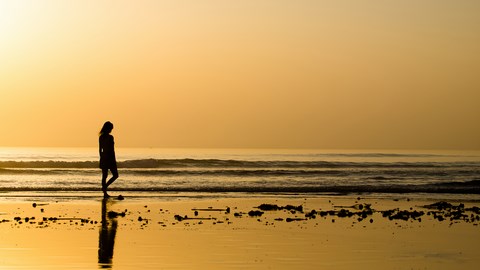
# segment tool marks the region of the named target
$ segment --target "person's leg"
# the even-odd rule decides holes
[[[108,176],[108,169],[102,169],[102,189],[103,191],[106,187],[106,180]]]
[[[112,177],[110,178],[106,184],[106,188],[112,184],[118,177],[118,172],[117,168],[111,168],[110,170],[112,174]]]
[[[102,190],[104,194],[105,197],[109,196],[108,195],[106,191],[107,189],[107,185],[106,180],[108,176],[108,169],[102,169]]]

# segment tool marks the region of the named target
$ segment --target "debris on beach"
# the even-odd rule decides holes
[[[189,217],[186,215],[182,217],[183,216],[176,214],[178,215],[174,215],[174,219],[181,222],[181,221],[186,220],[216,220],[216,218],[210,217],[205,218],[199,217],[197,217],[193,218]]]
[[[32,203],[32,207],[35,208],[38,206],[45,206],[49,204],[47,203],[34,203],[36,202]]]
[[[207,208],[194,208],[190,210],[195,211],[210,211],[217,212],[215,211],[221,212],[230,213],[230,207],[224,208],[216,208],[211,207]]]
[[[310,212],[305,214],[305,216],[306,218],[315,219],[317,214],[319,213],[315,210],[311,210]]]
[[[275,204],[262,204],[259,206],[255,208],[257,208],[264,211],[286,210],[289,211],[297,211],[302,213],[303,211],[303,206],[301,205],[297,206],[289,205],[283,206],[279,206]]]
[[[305,204],[296,205],[263,203],[248,209],[243,209],[232,206],[228,207],[216,206],[191,208],[192,212],[181,214],[175,214],[163,208],[158,212],[158,216],[152,215],[151,205],[141,204],[134,218],[128,219],[123,222],[141,224],[142,227],[157,223],[164,227],[168,224],[182,224],[186,226],[193,226],[203,224],[231,224],[257,221],[269,226],[274,224],[300,221],[299,225],[313,223],[317,225],[321,222],[336,223],[332,226],[341,226],[346,222],[351,222],[353,226],[363,221],[363,227],[373,223],[381,224],[382,220],[391,221],[397,226],[404,226],[406,222],[441,222],[452,225],[458,223],[469,223],[475,226],[480,226],[480,208],[471,204],[455,203],[440,201],[425,205],[410,205],[403,208],[390,208],[376,209],[363,198],[351,199],[352,204],[346,203],[335,205],[331,202],[325,205],[326,209],[305,209]],[[45,214],[36,217],[15,212],[10,216],[0,221],[1,226],[8,224],[14,227],[27,226],[41,228],[66,225],[73,226],[77,225],[82,226],[99,223],[91,218],[80,217],[80,211],[75,212],[62,212],[63,214],[56,216],[44,216]],[[124,212],[108,211],[106,217],[111,218],[124,217],[128,214],[126,208]],[[27,206],[41,210],[37,214],[44,213],[44,209],[38,206],[48,204],[33,203]],[[47,212],[56,212],[49,208]],[[242,216],[250,218],[241,220]],[[191,220],[198,220],[198,222],[191,222]],[[213,220],[206,223],[205,220]],[[9,213],[2,213],[3,216]],[[316,218],[316,221],[309,221]]]
[[[454,205],[450,203],[442,201],[428,205],[422,206],[427,209],[432,209],[426,213],[430,216],[439,221],[443,221],[447,220],[452,221],[460,221],[462,220],[466,222],[471,222],[471,223],[480,221],[480,208],[475,206],[470,208],[465,208],[465,206],[462,202],[458,205]],[[469,216],[468,212],[472,212]]]
[[[286,218],[286,222],[300,221],[304,221],[308,219],[304,218]]]
[[[248,212],[248,215],[252,217],[257,217],[257,216],[259,217],[263,215],[264,213],[264,212],[256,210],[252,210]]]
[[[366,204],[366,203],[364,204],[356,204],[349,206],[333,206],[336,208],[350,208],[358,210],[369,209],[371,209],[371,204]]]
[[[407,221],[410,219],[415,220],[419,220],[417,221],[421,222],[421,218],[419,218],[425,214],[423,211],[417,211],[401,210],[397,209],[388,210],[384,211],[381,211],[383,217],[387,218],[390,220],[402,220]]]

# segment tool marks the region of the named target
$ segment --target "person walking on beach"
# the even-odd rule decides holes
[[[102,170],[102,190],[105,198],[108,198],[107,188],[118,178],[118,173],[116,160],[114,148],[114,137],[110,134],[113,129],[113,124],[107,120],[104,124],[99,134],[99,145],[100,163],[100,167]],[[107,181],[108,173],[109,169],[113,176]]]

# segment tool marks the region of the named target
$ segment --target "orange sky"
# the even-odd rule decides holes
[[[0,1],[0,146],[96,146],[98,131],[105,120],[113,121],[117,147],[216,147],[301,148],[480,149],[480,15],[480,1],[470,1],[277,1],[16,1]]]

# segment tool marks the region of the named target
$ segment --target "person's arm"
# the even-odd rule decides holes
[[[102,157],[102,142],[100,137],[99,140],[99,156]]]

